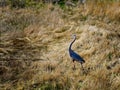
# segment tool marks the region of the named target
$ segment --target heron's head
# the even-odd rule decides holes
[[[76,38],[76,34],[74,34],[73,33],[72,38]]]

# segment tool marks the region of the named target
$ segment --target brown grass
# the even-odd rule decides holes
[[[36,90],[40,89],[41,90],[101,90],[119,90],[120,88],[120,49],[119,51],[120,45],[120,29],[118,20],[119,16],[119,12],[110,10],[110,5],[112,6],[111,8],[116,9],[120,5],[117,3],[112,3],[109,5],[102,4],[97,2],[97,8],[93,8],[94,3],[86,6],[86,10],[84,14],[80,14],[79,12],[84,12],[77,8],[74,8],[70,11],[63,11],[57,6],[48,5],[42,9],[24,9],[14,10],[16,9],[11,10],[7,8],[3,10],[5,12],[0,13],[1,34],[0,51],[0,78],[0,89],[3,90]],[[73,64],[69,56],[68,51],[68,47],[71,40],[71,35],[75,33],[77,35],[77,39],[72,48],[84,58],[86,62],[84,65],[85,71],[83,72],[79,63],[76,63],[76,70],[73,70]],[[110,20],[110,23],[104,22],[105,18],[109,18],[107,19]],[[93,17],[103,17],[103,20],[99,20],[99,18],[95,18]],[[75,14],[72,14],[67,12],[71,12]],[[111,24],[113,26],[110,28]],[[113,15],[110,14],[113,13]]]

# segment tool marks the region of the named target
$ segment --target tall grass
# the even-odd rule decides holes
[[[111,23],[116,22],[119,16],[115,17],[114,15],[118,15],[118,11],[113,11],[109,10],[110,7],[114,10],[119,7],[119,3],[113,2],[106,5],[104,1],[103,5],[102,2],[91,2],[87,1],[85,14],[81,15],[82,11],[77,7],[70,11],[65,11],[58,7],[60,6],[54,6],[51,4],[46,5],[43,9],[27,8],[23,9],[13,9],[5,8],[0,14],[0,29],[1,33],[0,38],[0,78],[0,89],[5,90],[9,89],[14,90],[24,89],[25,90],[81,90],[119,90],[120,88],[120,63],[119,52],[120,44],[119,46],[120,41],[119,30],[119,24],[113,24]],[[75,33],[77,35],[77,39],[72,48],[84,58],[86,62],[84,65],[85,71],[82,71],[79,63],[76,63],[76,70],[73,70],[73,64],[69,56],[68,51],[68,47],[71,40],[71,35]],[[106,18],[111,21],[109,23],[102,26],[104,27],[97,27],[96,22],[100,21],[99,18],[102,18],[101,23],[104,22],[105,17]],[[89,24],[92,20],[96,21],[94,25]],[[112,31],[111,29],[109,24],[112,24]],[[109,14],[113,12],[113,15]],[[96,8],[93,7],[96,6]],[[116,28],[116,30],[113,29]]]
[[[87,4],[88,8],[87,6],[88,12],[89,13],[93,15],[98,17],[95,19],[99,18],[102,19],[106,18],[107,20],[111,20],[108,22],[112,21],[117,20],[115,21],[120,21],[120,16],[119,18],[120,10],[120,2],[118,1],[119,2],[115,1],[106,0],[102,1],[95,1],[97,2],[92,1],[88,1]]]

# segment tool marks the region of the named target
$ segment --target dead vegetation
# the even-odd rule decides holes
[[[87,5],[86,9],[83,13],[83,11],[77,8],[73,8],[73,10],[66,10],[64,11],[59,8],[60,7],[49,5],[43,9],[36,10],[24,9],[14,10],[6,9],[2,10],[5,11],[0,14],[0,20],[1,18],[0,25],[1,28],[0,45],[0,89],[5,90],[32,90],[36,89],[45,90],[99,90],[119,90],[120,88],[120,39],[119,12],[109,9],[105,5],[101,3],[97,5],[99,7],[93,9],[93,4]],[[74,45],[73,44],[73,49],[81,55],[86,61],[85,65],[84,63],[85,73],[81,70],[79,63],[76,63],[77,70],[72,70],[73,65],[68,53],[68,47],[71,40],[71,35],[75,33],[77,35],[77,39]],[[119,3],[111,3],[113,9],[119,8]],[[107,23],[107,21],[108,20],[111,22]],[[103,19],[100,19],[102,15]],[[103,6],[102,11],[100,10]],[[104,17],[104,13],[106,14]],[[100,17],[96,16],[100,15]],[[107,20],[104,18],[108,18]]]

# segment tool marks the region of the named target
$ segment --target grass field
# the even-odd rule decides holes
[[[62,9],[57,5],[53,5],[49,4],[44,7],[38,9],[34,8],[12,9],[8,7],[0,8],[0,90],[120,90],[120,2],[93,2],[88,1],[83,9],[83,6],[71,8],[66,8]],[[76,62],[76,70],[73,70],[73,64],[68,51],[69,45],[72,40],[71,35],[76,33],[77,39],[72,48],[74,50],[85,59],[86,63],[84,65],[84,72],[81,68],[80,64]]]

